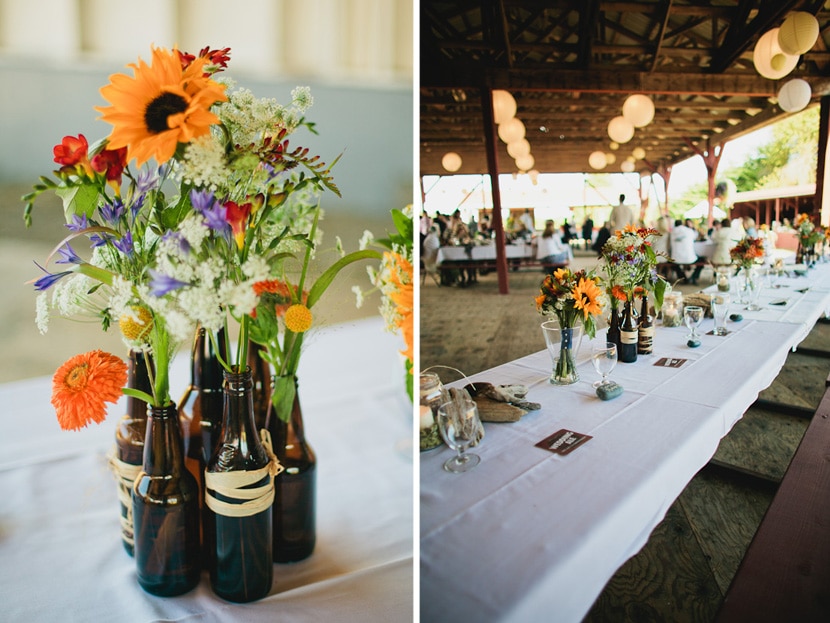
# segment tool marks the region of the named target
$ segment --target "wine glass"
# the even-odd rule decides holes
[[[684,320],[686,325],[690,332],[686,339],[695,340],[699,339],[697,332],[697,328],[701,323],[703,319],[704,311],[701,306],[689,305],[684,307]]]
[[[458,473],[464,472],[476,466],[480,461],[480,456],[466,452],[467,448],[478,439],[480,421],[476,403],[468,399],[444,403],[438,409],[438,425],[440,433],[446,444],[457,452],[456,456],[449,459],[443,464],[443,468],[449,472]]]
[[[614,368],[617,362],[617,351],[616,344],[612,342],[601,342],[593,345],[592,350],[592,363],[597,373],[601,375],[602,379],[594,383],[592,387],[600,387],[611,383],[607,378]]]

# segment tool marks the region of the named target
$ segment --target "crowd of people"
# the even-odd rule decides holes
[[[775,248],[775,231],[765,226],[760,230],[751,217],[715,220],[711,228],[696,224],[692,219],[673,219],[661,215],[655,222],[647,225],[662,234],[654,239],[653,247],[661,258],[661,269],[668,280],[673,278],[685,283],[696,284],[705,265],[722,266],[731,264],[730,249],[745,236],[764,237],[768,248]],[[591,217],[586,217],[579,229],[567,219],[558,226],[553,220],[546,220],[540,234],[536,229],[533,215],[530,209],[511,212],[505,223],[504,231],[507,242],[524,242],[532,245],[534,258],[544,265],[566,264],[573,256],[573,248],[591,249],[600,256],[603,246],[616,230],[622,230],[627,226],[642,226],[639,215],[631,205],[626,204],[625,195],[621,194],[608,219],[597,230]],[[478,221],[472,219],[467,224],[463,220],[459,209],[451,215],[436,214],[432,218],[424,212],[421,217],[421,256],[428,273],[433,267],[440,246],[470,245],[490,240],[494,234],[489,217],[485,215]],[[695,243],[709,241],[714,245],[706,257],[700,257],[695,250]],[[457,280],[465,286],[475,279],[475,270],[462,270]]]

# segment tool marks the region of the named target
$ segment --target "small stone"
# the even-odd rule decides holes
[[[729,319],[733,321],[734,322],[739,322],[743,320],[743,316],[740,314],[734,313],[736,314],[730,314]]]
[[[623,393],[623,387],[612,381],[611,382],[598,386],[596,390],[596,393],[599,398],[606,401],[615,398]]]
[[[687,341],[687,345],[691,348],[695,348],[700,346],[701,344],[700,340],[695,339],[691,339]]]

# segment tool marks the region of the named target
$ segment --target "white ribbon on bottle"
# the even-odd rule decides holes
[[[115,449],[114,447],[108,456],[108,463],[118,483],[117,494],[119,501],[126,509],[126,514],[120,516],[120,520],[122,531],[122,539],[130,546],[134,545],[134,533],[132,511],[132,491],[135,480],[142,469],[142,465],[136,465],[124,462],[117,458]]]
[[[270,461],[263,467],[252,471],[212,472],[205,471],[205,501],[208,507],[217,514],[229,517],[244,517],[254,515],[268,508],[274,501],[274,478],[284,470],[273,452],[270,433],[264,428],[260,433],[261,442]],[[250,486],[270,475],[267,483],[257,487]],[[214,493],[238,502],[228,502],[218,499]]]

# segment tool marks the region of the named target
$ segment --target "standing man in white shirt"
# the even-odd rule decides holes
[[[697,233],[693,230],[683,224],[682,220],[678,219],[674,221],[674,226],[670,234],[670,251],[673,262],[677,265],[678,277],[681,273],[680,267],[692,265],[702,261],[697,255],[694,248],[694,243],[697,237]],[[696,265],[691,277],[688,281],[695,286],[702,270],[702,265]],[[685,279],[685,268],[682,272]]]
[[[628,225],[637,225],[637,220],[633,210],[625,204],[625,195],[620,193],[619,200],[619,204],[613,208],[609,219],[612,234],[618,230],[622,230]]]

